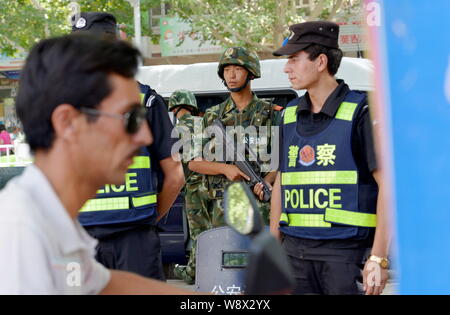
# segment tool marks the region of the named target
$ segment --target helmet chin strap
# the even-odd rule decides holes
[[[184,109],[188,111],[192,114],[194,113],[194,108],[193,108],[189,106],[180,106],[175,110],[174,115],[176,118],[178,114],[182,109]]]
[[[236,93],[241,91],[246,88],[248,84],[251,80],[250,77],[250,73],[248,73],[247,76],[245,83],[240,87],[236,88],[229,88],[225,80],[223,80],[223,83],[227,89],[231,92],[232,92]]]
[[[174,115],[176,118],[178,114],[178,113],[184,108],[180,106],[175,110]]]

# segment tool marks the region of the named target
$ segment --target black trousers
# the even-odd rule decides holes
[[[362,265],[352,263],[330,262],[324,261],[304,260],[289,256],[289,258],[293,267],[296,280],[296,287],[293,293],[297,295],[362,295]]]
[[[97,248],[96,260],[109,269],[119,270],[132,272],[147,277],[165,281],[161,255],[161,247],[159,235],[155,227],[152,226],[144,227],[128,230],[113,234],[109,237],[100,239]]]
[[[296,286],[293,293],[299,295],[363,295],[362,276],[363,264],[352,262],[358,259],[349,259],[349,250],[339,250],[322,247],[320,251],[323,255],[305,255],[306,248],[302,248],[297,245],[301,241],[291,237],[286,237],[283,241],[282,245],[287,254],[295,276]],[[318,248],[315,248],[317,254]]]

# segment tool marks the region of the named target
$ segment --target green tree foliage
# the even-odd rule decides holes
[[[225,47],[235,45],[243,46],[261,51],[272,52],[274,47],[279,47],[286,35],[287,25],[306,21],[319,19],[332,20],[337,16],[344,18],[359,11],[361,4],[361,0],[310,0],[312,6],[298,7],[300,1],[286,0],[206,0],[202,1],[192,0],[172,0],[171,4],[172,12],[191,24],[193,32],[200,32],[203,36],[203,40],[210,40]]]
[[[153,34],[149,26],[147,13],[150,8],[158,6],[163,2],[171,5],[171,15],[176,15],[191,24],[193,32],[200,32],[203,36],[203,41],[210,40],[223,46],[240,45],[257,50],[270,52],[275,47],[280,46],[287,32],[287,25],[318,18],[331,20],[339,16],[340,21],[346,15],[353,14],[361,5],[361,0],[308,0],[312,3],[311,7],[296,7],[300,1],[295,0],[141,0],[142,36],[152,36],[154,41],[157,36]],[[0,0],[0,52],[11,56],[21,50],[26,51],[35,43],[43,38],[65,34],[70,31],[69,17],[71,12],[69,5],[73,2],[78,3],[82,11],[103,11],[112,13],[117,17],[118,22],[127,26],[125,30],[128,35],[134,34],[133,7],[125,0]]]
[[[38,40],[47,36],[61,34],[64,30],[63,24],[68,23],[64,13],[64,9],[60,2],[62,1],[42,1],[20,0],[11,1],[9,0],[0,0],[0,53],[5,53],[11,56],[19,50],[25,50],[32,46]]]
[[[118,23],[126,26],[125,31],[129,37],[134,36],[134,27],[133,8],[128,1],[124,0],[78,0],[82,11],[100,11],[112,13],[117,19]],[[153,36],[152,32],[149,26],[147,13],[149,9],[156,6],[160,6],[162,0],[140,0],[141,5],[141,18],[142,36]]]
[[[71,26],[69,18],[71,14],[71,3],[78,3],[80,7],[81,11],[101,11],[113,13],[117,18],[119,23],[127,26],[125,30],[128,35],[132,35],[134,31],[133,8],[126,0],[80,0],[76,1],[66,0],[0,0],[0,54],[4,54],[12,56],[19,51],[26,51],[38,41],[44,38],[66,34],[70,32]],[[147,16],[146,12],[152,7],[160,4],[161,0],[141,0],[142,19],[145,20]],[[152,35],[148,23],[142,22],[142,35],[147,36]]]

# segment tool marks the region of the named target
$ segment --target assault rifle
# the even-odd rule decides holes
[[[252,187],[259,183],[263,183],[263,200],[267,202],[271,197],[271,192],[269,187],[262,177],[254,170],[251,164],[248,160],[245,154],[236,149],[234,139],[230,137],[227,133],[225,128],[223,124],[220,120],[216,119],[211,126],[214,126],[218,132],[219,137],[223,139],[224,148],[233,148],[233,152],[235,153],[235,159],[234,164],[244,173],[250,178],[249,182],[251,183]],[[245,150],[260,166],[261,164],[256,155],[247,143],[245,143]]]

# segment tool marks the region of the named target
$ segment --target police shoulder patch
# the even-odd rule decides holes
[[[84,28],[86,26],[87,22],[85,18],[81,17],[81,19],[80,17],[76,23],[75,27],[79,29]]]

